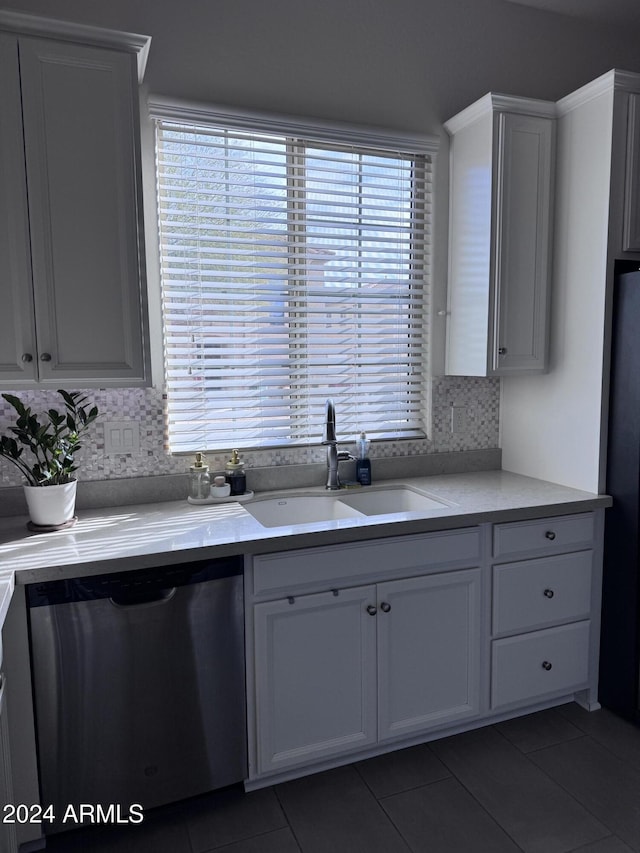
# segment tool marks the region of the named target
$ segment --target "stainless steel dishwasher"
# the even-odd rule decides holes
[[[246,779],[246,746],[242,558],[233,558],[35,584],[28,588],[33,677],[42,804],[53,804],[56,815],[80,804],[120,805],[125,816],[131,804],[140,804],[147,809]],[[71,828],[60,824],[45,828],[49,832]]]

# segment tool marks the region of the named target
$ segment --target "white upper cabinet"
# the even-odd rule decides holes
[[[639,252],[640,248],[640,94],[632,93],[628,95],[626,165],[623,231],[623,240],[622,247],[624,251]]]
[[[36,376],[35,353],[35,328],[33,312],[33,292],[31,284],[31,267],[27,202],[25,189],[26,185],[17,45],[15,38],[0,33],[0,77],[3,82],[0,93],[0,183],[2,190],[0,197],[0,263],[2,267],[0,325],[0,385],[5,385],[7,380],[16,381],[22,384],[24,380],[32,382]]]
[[[0,28],[27,30],[0,33],[0,58],[3,86],[0,95],[0,163],[3,191],[0,201],[0,244],[3,264],[2,311],[0,315],[0,388],[120,386],[147,384],[148,354],[142,220],[138,90],[138,55],[149,43],[145,38],[82,27],[56,28],[56,38],[41,37],[52,22],[1,12]]]
[[[555,104],[489,94],[444,125],[451,136],[450,163],[450,219],[446,373],[450,375],[496,376],[545,371],[547,367],[549,282],[551,269],[551,239],[555,138]]]

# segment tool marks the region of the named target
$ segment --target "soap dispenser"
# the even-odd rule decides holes
[[[189,497],[194,500],[203,500],[209,498],[210,494],[210,482],[209,467],[205,464],[204,455],[200,452],[196,452],[194,464],[190,468],[190,484]]]
[[[230,487],[230,496],[244,495],[246,491],[246,475],[244,469],[244,464],[240,459],[238,450],[234,448],[230,459],[225,466],[225,478]]]
[[[371,473],[371,462],[368,457],[368,453],[370,442],[366,437],[364,430],[357,441],[357,449],[358,455],[356,463],[356,479],[362,486],[371,485],[372,480]]]

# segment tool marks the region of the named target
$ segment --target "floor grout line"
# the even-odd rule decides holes
[[[609,835],[605,836],[601,840],[615,835],[614,830],[603,820],[592,812],[575,794],[536,763],[531,761],[532,766],[536,768],[540,771],[549,779],[569,796],[576,803],[582,808],[599,824],[609,830]],[[565,741],[542,748],[535,751],[539,753],[543,749],[551,749],[573,741],[583,741],[585,738],[574,738],[569,741]],[[587,740],[591,739],[588,735],[584,735]],[[573,848],[573,851],[581,849],[579,848]],[[572,851],[566,851],[566,853],[572,853]]]
[[[568,849],[562,853],[578,853],[611,839],[626,846],[625,841],[619,836],[609,822],[609,811],[603,818],[595,814],[572,789],[557,779],[548,771],[532,759],[545,750],[562,749],[565,745],[573,743],[583,743],[585,750],[590,745],[604,750],[617,762],[619,767],[638,772],[637,762],[622,757],[607,746],[607,744],[562,714],[563,719],[572,724],[579,734],[535,747],[525,752],[498,729],[497,724],[488,727],[521,756],[527,760],[527,764],[540,773],[567,796],[607,833],[595,841]],[[422,784],[416,784],[380,796],[376,795],[356,761],[351,766],[363,788],[375,803],[408,851],[414,850],[409,840],[404,836],[401,826],[397,824],[385,807],[385,803],[392,798],[431,787],[442,782],[455,782],[490,821],[514,845],[514,849],[525,853],[525,848],[517,842],[511,834],[455,772],[451,768],[445,759],[431,750],[433,756],[439,760],[448,776],[427,781]],[[250,836],[228,841],[219,846],[196,850],[189,825],[189,812],[187,807],[181,810],[181,804],[172,804],[167,806],[167,823],[173,828],[179,828],[180,845],[176,848],[175,853],[183,850],[187,853],[222,853],[244,843],[261,845],[256,839],[265,838],[275,832],[288,830],[300,853],[308,853],[309,846],[305,849],[290,820],[278,789],[278,785],[274,784],[265,790],[271,790],[277,804],[283,825],[273,827]],[[74,838],[69,838],[64,842],[59,839],[58,844],[51,838],[51,853],[70,853],[90,848],[90,836],[78,836]],[[133,834],[128,838],[119,835],[111,841],[103,838],[99,849],[105,853],[122,853],[124,849],[129,849],[128,844],[135,844],[135,837]],[[205,811],[219,807],[223,812],[227,801],[217,801],[213,792],[214,796],[209,800],[203,794],[203,807]],[[317,803],[319,819],[322,819],[322,798]],[[239,790],[237,794],[239,798],[250,797],[250,793]],[[543,729],[534,727],[529,731],[536,737]],[[164,812],[160,809],[155,814],[162,822]],[[232,796],[228,801],[230,805],[237,804],[238,800]],[[338,842],[334,849],[334,853],[343,853]],[[629,743],[633,746],[633,734],[631,730]],[[402,779],[402,765],[397,778]],[[358,823],[351,828],[358,833]],[[640,727],[637,733],[640,746]],[[597,775],[597,761],[593,771]],[[131,827],[131,833],[137,831]]]
[[[270,786],[271,787],[288,827],[290,830],[298,848],[303,853],[304,853],[303,847],[288,816],[284,805],[277,790],[277,785]]]

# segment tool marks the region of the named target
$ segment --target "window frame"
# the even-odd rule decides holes
[[[411,155],[426,155],[429,160],[431,176],[430,189],[433,197],[435,163],[438,146],[438,138],[424,135],[410,135],[357,125],[304,119],[216,107],[208,104],[192,104],[182,101],[151,96],[148,101],[150,119],[156,120],[240,130],[250,133],[302,138],[305,143],[316,143],[321,146],[351,146],[376,152]],[[427,327],[426,352],[422,354],[428,370],[422,370],[421,381],[424,385],[424,434],[380,435],[379,440],[400,441],[409,438],[415,440],[427,438],[430,432],[431,411],[430,376],[430,334],[431,318],[428,292],[425,299],[425,316],[422,321]],[[280,443],[238,444],[249,451],[308,447],[315,442],[314,436],[308,436]],[[423,274],[426,281],[430,281],[432,260],[430,253]],[[228,445],[216,444],[209,450],[216,452],[230,447],[234,440],[230,434]],[[176,455],[192,453],[192,448],[172,449],[169,442],[170,452]],[[163,353],[166,347],[163,321],[160,327]],[[426,242],[433,249],[433,240],[431,235]]]

